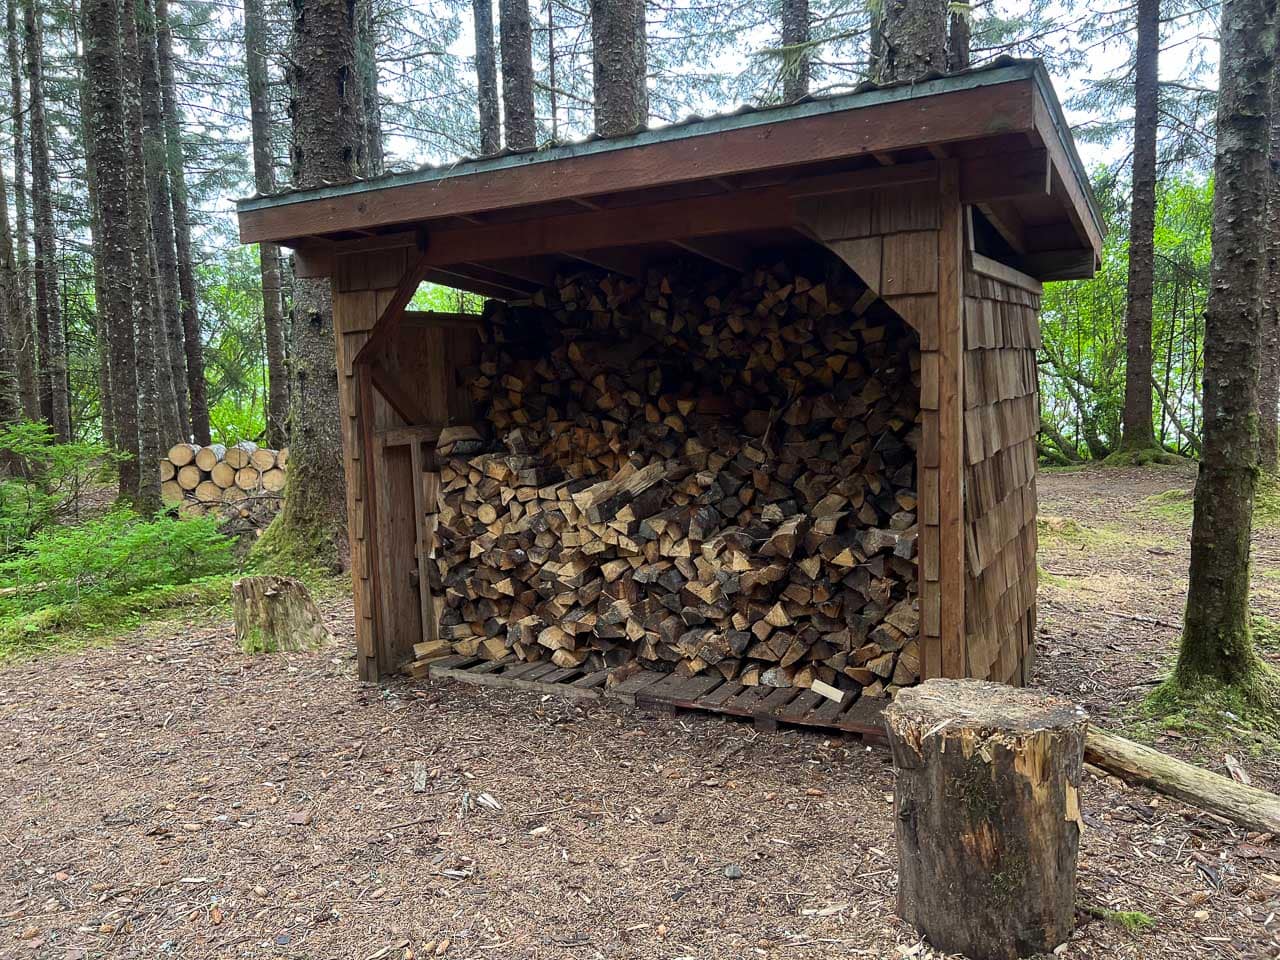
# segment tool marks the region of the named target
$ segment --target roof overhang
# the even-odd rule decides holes
[[[1050,80],[1039,63],[1025,60],[917,82],[764,110],[749,111],[615,137],[240,201],[237,208],[243,242],[273,242],[296,248],[321,266],[334,253],[410,243],[428,251],[428,277],[491,295],[512,296],[544,280],[549,259],[566,256],[610,266],[647,244],[674,244],[729,265],[741,257],[732,236],[768,237],[791,228],[787,206],[800,197],[928,180],[945,159],[959,163],[963,200],[980,210],[1017,255],[1021,269],[1043,280],[1087,276],[1096,268],[1105,229]]]

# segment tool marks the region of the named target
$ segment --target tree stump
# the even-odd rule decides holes
[[[1067,939],[1073,928],[1077,855],[1082,825],[1078,796],[1087,717],[1067,699],[977,680],[934,680],[901,691],[884,714],[896,772],[895,822],[899,863],[898,912],[940,950],[979,960],[1006,960],[1049,952]]]
[[[250,653],[305,650],[317,647],[332,639],[317,607],[304,584],[294,578],[275,576],[249,576],[233,582],[233,606],[236,638],[243,650]]]

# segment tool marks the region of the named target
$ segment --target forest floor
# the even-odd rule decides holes
[[[894,960],[934,956],[893,914],[896,871],[888,755],[850,740],[794,731],[763,735],[743,724],[706,716],[655,716],[602,704],[585,708],[524,694],[444,683],[360,684],[354,677],[350,604],[336,599],[323,605],[337,642],[311,654],[249,657],[237,651],[229,623],[152,625],[115,643],[9,664],[0,676],[0,957],[134,957],[400,960],[407,957],[668,960],[863,958]],[[1107,723],[1133,729],[1136,707],[1172,656],[1185,586],[1191,472],[1175,468],[1050,473],[1044,476],[1040,681],[1079,700]],[[1086,774],[1079,902],[1085,907],[1146,912],[1156,926],[1139,933],[1083,912],[1065,958],[1280,957],[1280,846],[1152,793]],[[1220,771],[1228,751],[1258,784],[1280,784],[1280,757],[1265,740],[1208,743],[1189,725],[1167,732],[1147,725],[1145,734]],[[1258,612],[1280,618],[1280,529],[1258,531]]]

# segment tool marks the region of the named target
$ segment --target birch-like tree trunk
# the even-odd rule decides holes
[[[23,412],[26,419],[35,420],[40,417],[36,348],[30,288],[29,235],[29,218],[27,200],[27,152],[26,117],[20,30],[18,23],[19,0],[8,0],[6,7],[6,48],[9,67],[12,117],[15,227],[14,234],[17,292],[19,313],[14,322],[14,339]]]
[[[96,177],[100,230],[95,239],[95,257],[103,264],[103,297],[97,307],[110,347],[117,448],[130,456],[120,465],[119,486],[122,499],[135,501],[139,482],[137,392],[132,294],[132,281],[126,151],[119,24],[119,0],[83,0],[81,11],[85,70],[85,104],[89,134],[86,145]]]
[[[515,150],[529,150],[537,147],[537,139],[534,106],[532,57],[532,36],[528,0],[499,0],[500,22],[500,46],[506,147]]]
[[[167,155],[155,14],[148,1],[139,7],[139,38],[143,57],[142,77],[144,144],[152,230],[158,276],[158,311],[160,322],[157,332],[158,382],[163,411],[164,447],[190,435],[190,413],[188,400],[175,236]]]
[[[168,169],[170,181],[170,194],[174,220],[181,312],[192,433],[196,444],[210,443],[209,415],[204,370],[203,343],[200,330],[191,235],[191,224],[184,166],[182,122],[177,96],[171,28],[168,15],[168,0],[155,0],[155,11]]]
[[[1224,0],[1220,28],[1221,48],[1212,233],[1211,279],[1205,318],[1203,397],[1203,450],[1195,492],[1189,582],[1184,629],[1173,682],[1186,690],[1206,681],[1247,686],[1258,676],[1260,660],[1251,640],[1249,613],[1250,540],[1256,476],[1256,428],[1261,302],[1264,289],[1272,74],[1275,67],[1276,0]]]
[[[482,156],[495,154],[501,150],[501,136],[493,28],[493,0],[473,0],[473,12],[475,43],[475,62],[478,85],[478,101],[480,144],[480,152]]]
[[[947,36],[949,3],[945,0],[882,0],[879,31],[880,49],[873,58],[878,72],[872,78],[881,83],[915,79],[931,71],[944,71],[947,66]]]
[[[808,0],[781,0],[781,42],[786,51],[783,60],[783,101],[790,103],[809,94],[810,76],[810,54],[807,46],[810,40],[810,16]]]
[[[1152,322],[1154,279],[1154,243],[1157,165],[1159,28],[1160,22],[1159,0],[1136,0],[1137,40],[1135,56],[1135,107],[1127,297],[1125,322],[1126,340],[1126,373],[1122,428],[1122,449],[1136,451],[1154,447],[1152,372]]]
[[[289,395],[285,348],[284,309],[282,292],[280,247],[271,243],[259,244],[259,256],[268,372],[267,431],[268,446],[278,449],[286,445]],[[275,172],[271,138],[271,115],[268,82],[268,63],[266,53],[269,46],[269,37],[261,0],[244,0],[246,59],[255,186],[258,193],[267,194],[275,190]]]
[[[41,415],[48,421],[59,441],[70,441],[71,433],[65,330],[63,324],[58,277],[47,120],[43,72],[43,42],[41,16],[36,0],[26,0],[24,7],[24,33],[29,99],[32,204],[34,215],[34,246],[32,263],[35,283],[35,302],[38,343],[38,378]]]
[[[593,58],[595,132],[601,136],[616,136],[630,133],[645,126],[648,116],[646,41],[644,0],[590,0],[591,29]]]
[[[333,562],[347,557],[345,494],[331,293],[328,279],[297,279],[294,286],[290,404],[290,455],[287,494],[283,508],[263,542],[282,553],[318,555]],[[361,164],[366,132],[361,84],[346,81],[357,77],[358,15],[354,5],[342,0],[293,0],[293,29],[288,75],[292,124],[291,164],[294,187],[304,188],[351,181],[365,173]]]
[[[136,502],[138,511],[148,516],[161,508],[158,463],[167,444],[162,444],[162,416],[159,392],[159,355],[160,321],[157,302],[159,285],[149,206],[150,192],[146,175],[142,84],[143,66],[138,23],[141,11],[141,0],[125,0],[121,18],[122,79],[127,157],[128,216],[130,236],[130,254],[134,275],[134,303],[137,337],[136,346],[139,478]]]

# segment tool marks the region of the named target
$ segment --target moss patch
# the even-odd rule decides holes
[[[1136,936],[1153,930],[1157,925],[1156,919],[1141,911],[1119,911],[1086,904],[1082,904],[1080,908],[1086,914],[1117,926]]]
[[[1101,461],[1104,466],[1111,467],[1180,466],[1193,462],[1187,458],[1160,448],[1144,448],[1146,449],[1116,451]]]
[[[1149,515],[1181,524],[1190,524],[1194,513],[1194,491],[1179,488],[1166,491],[1146,498],[1142,503],[1143,511]],[[1270,476],[1260,476],[1255,489],[1253,524],[1257,529],[1280,527],[1280,479]]]

